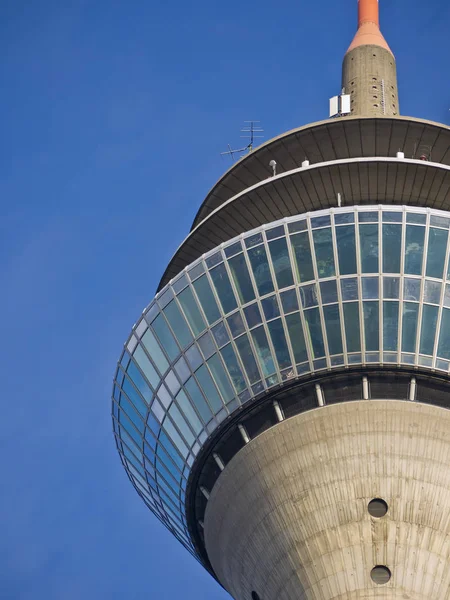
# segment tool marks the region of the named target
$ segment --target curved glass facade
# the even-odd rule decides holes
[[[203,443],[228,416],[266,390],[307,373],[362,364],[416,365],[448,372],[450,364],[450,214],[425,208],[385,206],[339,208],[288,218],[264,226],[229,241],[190,265],[156,297],[136,324],[119,361],[113,389],[113,421],[117,445],[129,477],[148,506],[192,553],[193,547],[188,535],[184,507],[186,484],[193,463]]]

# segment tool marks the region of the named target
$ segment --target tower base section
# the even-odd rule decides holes
[[[361,600],[376,598],[410,600],[450,600],[450,411],[430,405],[390,400],[376,400],[335,404],[303,413],[277,424],[248,443],[225,467],[213,489],[207,505],[204,523],[206,550],[218,579],[236,600]]]

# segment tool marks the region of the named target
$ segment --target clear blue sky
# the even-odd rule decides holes
[[[229,597],[151,515],[132,488],[120,464],[111,433],[109,393],[116,360],[133,323],[152,297],[168,259],[187,233],[203,196],[229,165],[218,153],[240,142],[239,129],[245,119],[261,119],[267,139],[296,126],[327,117],[328,98],[339,91],[341,60],[355,30],[356,0],[309,2],[298,0],[205,2],[130,0],[2,0],[0,8],[1,141],[0,146],[0,315],[2,384],[0,434],[2,486],[0,497],[0,598],[7,600],[125,600],[143,599],[222,600]],[[447,0],[380,0],[383,31],[397,57],[401,113],[450,123],[449,59],[450,6]]]

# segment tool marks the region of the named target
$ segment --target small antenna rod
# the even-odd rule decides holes
[[[260,125],[254,125],[260,123],[260,121],[243,121],[247,124],[241,129],[241,133],[246,134],[239,137],[245,138],[250,140],[248,144],[244,147],[237,149],[232,149],[228,143],[228,151],[222,152],[220,156],[230,155],[233,161],[235,160],[234,156],[235,154],[244,153],[240,155],[240,158],[246,155],[245,153],[249,153],[253,151],[254,143],[255,138],[262,138],[265,136],[257,134],[264,132]]]

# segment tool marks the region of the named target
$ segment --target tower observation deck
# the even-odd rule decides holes
[[[199,208],[191,230],[166,268],[155,296],[136,322],[120,356],[114,380],[112,404],[113,429],[119,453],[130,480],[148,507],[236,600],[354,600],[371,599],[450,600],[450,128],[445,125],[399,115],[395,58],[379,30],[378,0],[358,0],[358,30],[343,60],[342,87],[351,100],[349,114],[291,130],[264,144],[232,166],[212,188]],[[278,168],[275,176],[268,162],[274,160]]]

